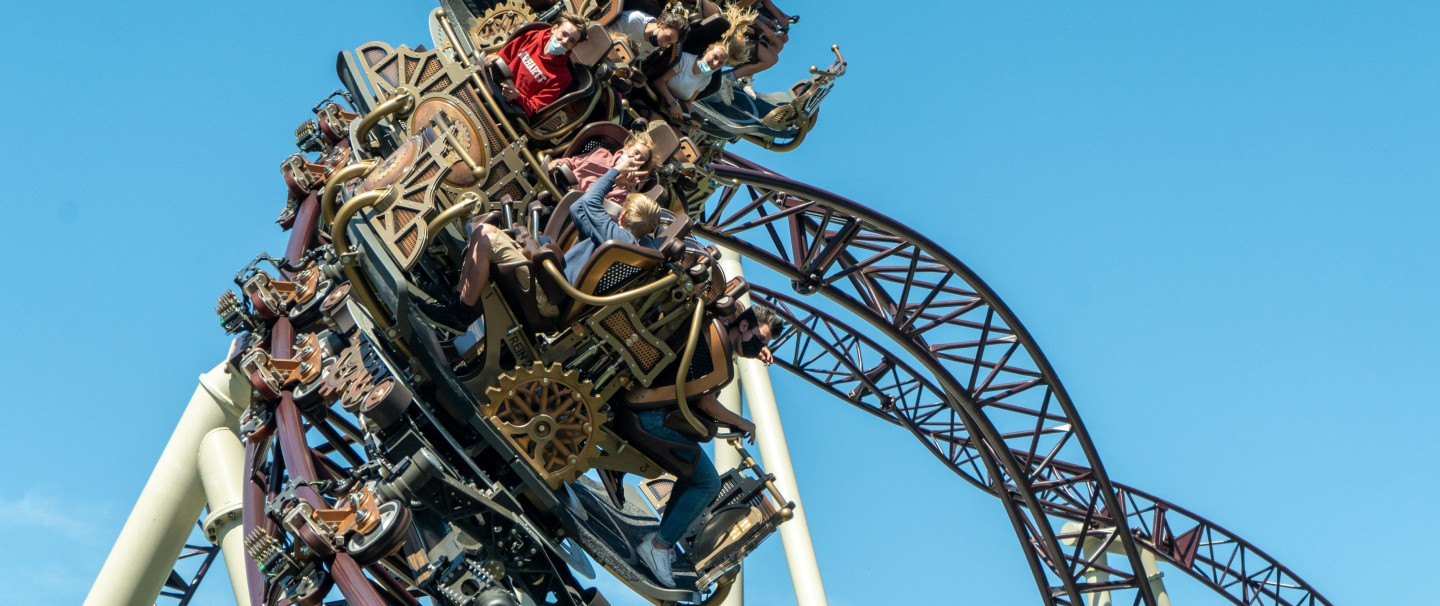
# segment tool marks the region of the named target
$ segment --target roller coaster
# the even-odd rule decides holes
[[[1157,561],[1173,566],[1236,605],[1311,605],[1331,603],[1271,555],[1192,511],[1109,478],[1075,405],[1029,331],[982,279],[933,240],[869,207],[771,171],[729,149],[744,143],[775,151],[797,150],[818,122],[820,105],[847,70],[842,53],[785,92],[763,93],[701,65],[718,44],[731,68],[799,20],[769,11],[692,2],[442,0],[429,17],[432,48],[369,43],[338,55],[339,90],[322,100],[295,132],[298,152],[280,164],[288,196],[277,223],[291,235],[284,256],[259,255],[239,272],[215,309],[234,344],[224,363],[203,378],[185,423],[206,430],[176,449],[242,469],[240,487],[205,486],[210,511],[199,522],[210,544],[183,548],[185,531],[159,540],[161,568],[124,570],[134,515],[86,603],[149,603],[159,596],[187,603],[218,552],[245,554],[230,572],[238,600],[260,604],[344,604],[599,605],[609,601],[586,582],[596,562],[639,595],[657,604],[718,604],[727,598],[744,558],[795,516],[795,505],[744,446],[753,426],[718,398],[737,376],[734,357],[758,351],[743,335],[762,309],[779,319],[762,356],[828,394],[907,431],[965,482],[1000,500],[1043,604],[1168,604],[1154,577]],[[641,134],[650,160],[627,185],[656,206],[656,223],[634,238],[599,241],[586,256],[572,255],[595,229],[592,210],[617,171],[583,165],[597,150],[621,159]],[[640,561],[639,550],[697,470],[694,442],[713,441],[740,463],[719,474],[719,491],[682,535],[670,582]],[[565,86],[539,108],[518,102],[528,86],[554,77],[527,54],[516,64],[503,59],[528,37],[564,48]],[[651,34],[628,40],[619,25],[633,9],[669,19],[681,35],[668,46]],[[661,88],[686,54],[705,85],[689,100]],[[734,254],[764,267],[780,284],[751,283],[724,268]],[[500,236],[514,248],[509,257],[481,257],[482,279],[468,281],[479,241],[489,248]],[[478,293],[459,326],[437,313],[467,289]],[[177,556],[205,562],[193,579],[169,571]],[[657,435],[642,420],[653,413],[685,441]],[[604,209],[619,225],[639,211],[613,203]]]

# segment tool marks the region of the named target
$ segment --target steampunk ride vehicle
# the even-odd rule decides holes
[[[292,234],[284,258],[260,255],[237,275],[238,294],[227,291],[216,308],[224,328],[237,336],[230,359],[256,391],[241,424],[247,445],[246,546],[264,582],[251,581],[257,603],[319,604],[337,583],[351,603],[364,603],[350,590],[364,586],[399,604],[426,595],[437,604],[607,604],[575,576],[593,577],[592,560],[655,603],[711,603],[723,598],[742,559],[790,517],[793,507],[741,445],[749,422],[719,405],[716,394],[734,378],[734,317],[749,286],[719,269],[719,252],[691,236],[696,203],[717,187],[704,168],[729,140],[756,136],[748,125],[730,134],[720,122],[643,121],[628,52],[603,29],[620,11],[620,1],[561,3],[549,8],[513,1],[503,3],[445,2],[430,15],[433,49],[370,43],[340,54],[336,68],[343,84],[295,131],[299,152],[281,163],[289,198],[278,222]],[[664,207],[650,247],[611,240],[597,247],[572,282],[563,271],[566,250],[575,240],[576,175],[552,160],[621,147],[632,130],[650,135],[655,169],[641,191]],[[739,450],[741,466],[720,472],[722,490],[680,540],[673,588],[638,564],[634,546],[655,529],[672,490],[696,466],[693,443],[670,441],[643,430],[636,415],[666,410],[665,425],[689,438]],[[569,55],[570,89],[530,116],[507,104],[501,93],[511,72],[484,59],[514,37],[545,26],[563,7],[593,20]],[[523,259],[495,264],[479,296],[480,317],[458,334],[434,326],[416,306],[452,297],[468,240],[479,229],[502,230],[523,249]],[[801,138],[843,63],[818,75],[784,123],[764,136]]]

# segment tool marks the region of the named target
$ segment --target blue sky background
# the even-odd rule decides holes
[[[786,2],[781,5],[802,17],[780,67],[761,77],[761,88],[780,89],[840,44],[852,67],[825,104],[818,128],[798,151],[781,156],[738,145],[741,154],[905,220],[947,247],[994,287],[1036,337],[1078,405],[1111,476],[1188,507],[1259,545],[1340,604],[1426,604],[1437,563],[1436,413],[1440,232],[1440,5],[1429,3],[1214,3]],[[0,451],[0,593],[8,604],[76,604],[82,599],[201,373],[216,363],[228,344],[210,309],[237,269],[260,251],[283,252],[284,236],[271,223],[285,201],[277,166],[293,150],[291,132],[337,84],[334,53],[373,40],[428,45],[424,0],[394,2],[112,3],[9,3],[0,22],[0,70],[10,82],[0,100],[0,127],[8,135],[0,182],[0,285],[0,408],[6,417]],[[1000,505],[954,477],[904,433],[777,374],[777,390],[831,603],[1029,604],[1036,592]],[[778,540],[758,551],[746,568],[751,604],[790,603],[793,597]],[[1166,577],[1177,605],[1223,602],[1173,570]],[[229,590],[216,575],[200,601],[224,604]]]

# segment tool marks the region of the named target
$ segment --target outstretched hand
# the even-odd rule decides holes
[[[756,357],[759,360],[767,366],[771,365],[775,359],[770,349],[767,347],[762,347]]]
[[[642,164],[627,154],[618,154],[616,157],[612,166],[622,174],[634,173],[642,168]]]

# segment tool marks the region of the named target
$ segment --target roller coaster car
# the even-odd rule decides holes
[[[562,272],[568,206],[561,199],[547,218],[544,169],[489,96],[488,84],[457,46],[412,50],[376,42],[341,56],[338,67],[355,111],[326,106],[296,134],[303,150],[321,157],[294,156],[283,165],[296,240],[286,262],[260,257],[236,277],[241,295],[226,293],[216,310],[228,332],[247,335],[230,358],[259,394],[241,421],[247,440],[263,440],[298,424],[278,422],[290,403],[310,418],[356,416],[360,423],[335,443],[352,465],[347,471],[321,458],[304,483],[273,476],[265,512],[284,533],[280,541],[260,530],[247,537],[247,549],[264,566],[270,601],[316,604],[329,587],[321,563],[343,551],[363,566],[381,564],[443,604],[513,604],[523,593],[535,604],[599,604],[603,599],[580,589],[570,570],[589,575],[587,553],[634,589],[656,601],[699,603],[719,600],[740,560],[787,519],[792,507],[739,443],[749,423],[719,406],[714,394],[734,375],[725,317],[733,314],[744,280],[726,281],[713,252],[689,237],[691,218],[664,212],[654,249],[611,241],[598,247],[572,285]],[[655,528],[673,479],[692,472],[681,451],[695,446],[662,440],[640,429],[635,413],[650,409],[671,410],[666,424],[702,441],[720,437],[743,455],[740,468],[722,471],[723,492],[682,538],[676,588],[661,587],[639,564],[632,547]],[[469,216],[507,230],[524,246],[525,261],[497,265],[479,299],[484,315],[465,337],[438,332],[412,309],[415,300],[455,290]],[[659,179],[698,160],[693,145],[667,125],[651,126],[657,154],[669,162]],[[567,152],[624,142],[624,129],[599,124],[567,144]],[[616,480],[625,473],[643,479],[642,491]],[[432,26],[449,38],[446,23],[432,15]],[[265,259],[275,267],[273,277],[256,266]]]
[[[502,109],[534,140],[555,142],[573,133],[577,127],[590,121],[598,104],[609,92],[601,84],[602,76],[607,76],[612,68],[600,65],[611,51],[612,42],[603,26],[592,23],[587,30],[585,39],[578,43],[569,53],[569,67],[572,79],[570,89],[556,100],[527,118],[517,107],[507,102],[501,102]],[[482,71],[494,97],[500,100],[500,84],[513,79],[514,75],[505,63],[499,61],[487,64]],[[552,26],[542,22],[533,22],[519,26],[506,40],[506,44],[523,34]]]
[[[727,327],[716,318],[732,312],[741,281],[727,283],[710,252],[688,237],[691,219],[666,213],[656,233],[657,250],[613,241],[597,247],[572,286],[560,271],[562,248],[527,238],[529,230],[503,206],[486,220],[511,228],[526,246],[527,260],[498,266],[481,296],[483,330],[451,340],[405,310],[420,288],[454,288],[445,278],[458,264],[445,247],[432,247],[407,270],[378,235],[385,227],[363,217],[349,224],[365,274],[360,283],[373,285],[380,307],[346,305],[346,316],[326,323],[358,325],[355,341],[367,343],[382,363],[369,382],[335,391],[365,393],[356,409],[372,422],[388,462],[399,467],[430,451],[449,462],[451,484],[467,482],[510,494],[518,509],[504,508],[529,528],[560,528],[585,551],[640,593],[660,600],[697,602],[728,582],[726,575],[789,515],[790,506],[751,457],[738,469],[722,473],[724,491],[679,543],[691,560],[677,565],[677,589],[662,587],[639,565],[632,548],[659,523],[645,503],[664,503],[665,472],[684,477],[693,471],[684,452],[696,447],[657,438],[638,427],[637,411],[671,409],[667,424],[701,441],[724,435],[731,439],[750,429],[748,422],[718,405],[714,394],[733,378]],[[402,350],[396,341],[407,342],[429,385],[415,384],[408,369],[378,352]],[[583,571],[583,558],[558,546],[561,537],[536,530],[532,539],[565,562]],[[584,476],[591,469],[603,471],[608,480],[623,472],[648,480],[643,500],[632,486],[594,481]],[[379,492],[425,503],[442,498],[389,482]],[[371,317],[396,309],[397,330],[383,331]],[[439,542],[422,542],[411,551],[435,554],[450,549]],[[450,517],[440,516],[464,537],[453,540],[479,540]],[[543,227],[548,234],[565,220],[559,210]],[[269,381],[267,394],[281,390],[285,376]],[[306,362],[283,360],[286,370]],[[674,137],[666,145],[669,152],[680,146]],[[323,385],[324,378],[295,377]],[[411,570],[423,574],[419,558]]]
[[[836,79],[844,75],[847,64],[837,46],[831,46],[836,59],[830,68],[823,70],[811,66],[809,79],[798,82],[786,92],[774,93],[753,93],[737,87],[731,104],[725,104],[716,96],[711,96],[694,104],[695,111],[704,118],[702,130],[709,136],[722,140],[740,138],[774,151],[788,151],[799,145],[818,118],[819,106],[833,87]]]

